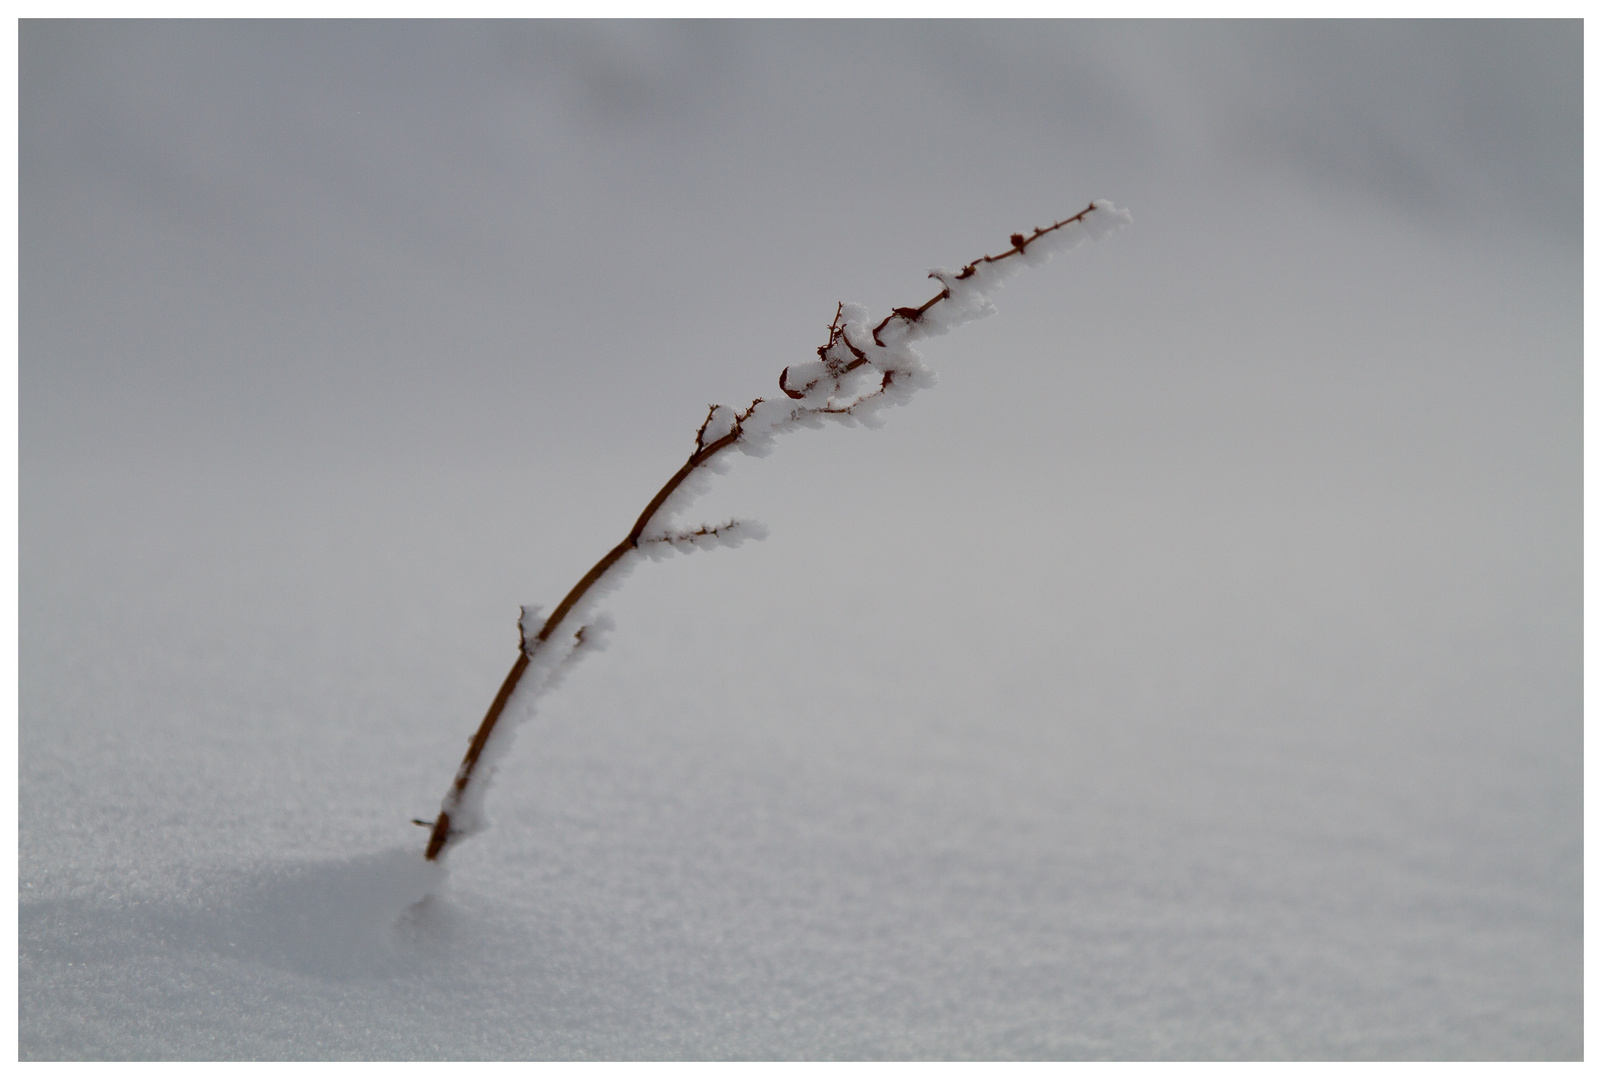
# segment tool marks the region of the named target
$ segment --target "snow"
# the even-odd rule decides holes
[[[1582,314],[1578,250],[1578,34],[1551,25],[1340,27],[551,24],[367,30],[317,24],[22,25],[18,823],[18,1055],[24,1059],[615,1058],[1578,1058],[1583,1052]],[[652,535],[554,636],[512,709],[476,834],[439,868],[421,859],[428,818],[519,647],[519,601],[553,604],[628,528],[674,468],[760,395],[714,484],[665,508]],[[1079,209],[1099,190],[1137,209],[1140,225],[1090,247],[1098,213],[944,286],[1001,314],[937,336],[941,319],[878,321],[941,290],[920,269],[957,266]],[[858,348],[895,379],[843,418],[808,408],[873,390],[871,374],[796,401],[774,385],[779,369],[811,362],[841,299],[835,364]],[[688,559],[668,555],[758,534],[767,540]]]

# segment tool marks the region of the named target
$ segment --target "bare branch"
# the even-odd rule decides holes
[[[979,265],[997,262],[1023,253],[1034,241],[1063,227],[1083,220],[1097,207],[1094,202],[1077,214],[1045,228],[1035,228],[1030,236],[1026,237],[1020,233],[1015,233],[1009,238],[1013,246],[997,256],[986,255],[966,265],[956,276],[959,281],[972,277]],[[898,307],[873,329],[875,343],[881,345],[880,333],[895,317],[910,322],[917,322],[934,305],[950,296],[949,290],[943,289],[940,293],[917,308]]]
[[[591,645],[586,624],[578,628],[567,645],[555,642],[556,631],[619,563],[644,545],[693,545],[699,540],[736,540],[740,526],[732,520],[722,525],[648,535],[653,520],[694,473],[724,451],[745,443],[747,452],[762,452],[773,432],[818,417],[851,418],[860,406],[888,394],[901,374],[914,376],[908,388],[918,386],[916,354],[892,352],[880,335],[896,319],[916,325],[939,303],[953,296],[950,284],[918,308],[897,307],[870,331],[877,361],[865,345],[850,339],[851,321],[867,314],[859,308],[838,304],[825,344],[817,349],[818,365],[806,365],[818,373],[802,386],[791,384],[791,366],[780,371],[779,388],[793,404],[762,410],[767,399],[755,398],[750,406],[714,424],[724,406],[712,405],[696,433],[694,451],[644,508],[626,537],[605,554],[572,588],[533,635],[529,633],[538,610],[523,607],[519,619],[520,647],[518,656],[474,736],[433,824],[425,858],[439,860],[453,843],[478,826],[470,819],[465,830],[453,826],[452,816],[460,810],[504,710],[524,676],[537,659],[543,664],[537,690],[550,686],[580,651]],[[1085,218],[1104,204],[1093,203],[1082,212],[1029,234],[1012,233],[1009,251],[980,257],[954,275],[941,271],[930,275],[953,282],[972,279],[979,267],[1020,255],[1041,238]],[[879,375],[873,386],[845,403],[811,398],[816,387],[827,379],[833,395],[844,391],[851,372],[877,364]],[[555,648],[568,651],[547,657],[544,651]]]

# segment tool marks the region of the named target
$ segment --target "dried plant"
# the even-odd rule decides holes
[[[768,454],[777,433],[830,420],[877,425],[879,409],[904,402],[934,379],[911,344],[994,312],[988,296],[1021,265],[1038,265],[1087,239],[1098,239],[1130,221],[1128,213],[1099,200],[1070,218],[1010,238],[1011,247],[998,255],[986,255],[955,272],[936,268],[929,275],[942,285],[941,291],[918,308],[898,307],[870,328],[866,308],[840,303],[815,360],[784,368],[778,379],[783,398],[755,400],[744,410],[714,404],[695,435],[695,450],[644,509],[625,538],[588,571],[535,631],[536,609],[524,608],[518,622],[522,647],[473,738],[435,821],[417,824],[432,827],[425,858],[440,860],[454,843],[484,828],[483,799],[496,762],[510,744],[509,727],[501,722],[515,695],[526,718],[538,696],[551,689],[581,653],[598,647],[611,621],[594,613],[594,605],[639,558],[720,545],[732,546],[764,535],[759,525],[736,522],[687,529],[672,522],[705,487],[705,471],[722,472],[728,463],[719,457],[731,448],[756,457]]]

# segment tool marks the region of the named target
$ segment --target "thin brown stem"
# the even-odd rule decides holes
[[[979,264],[997,262],[1022,253],[1037,239],[1070,224],[1081,221],[1096,208],[1094,202],[1077,214],[1044,228],[1035,228],[1029,236],[1017,232],[1009,238],[1013,246],[1008,250],[998,255],[986,255],[966,265],[955,277],[959,280],[965,280],[974,274]],[[916,308],[903,307],[895,309],[871,331],[876,344],[884,346],[879,334],[895,317],[910,322],[917,322],[935,304],[949,297],[949,290],[943,289],[940,293]]]
[[[470,744],[446,800],[447,807],[460,797],[470,783],[481,756],[511,696],[529,665],[530,651],[545,642],[590,589],[625,555],[639,546],[642,534],[664,503],[694,470],[737,441],[740,429],[738,424],[728,434],[695,452],[654,497],[639,517],[627,537],[597,562],[569,592],[541,627],[533,642],[526,641]],[[443,808],[434,823],[425,855],[426,860],[434,861],[446,850],[452,839],[449,811]]]
[[[474,737],[453,785],[452,795],[458,795],[464,790],[474,768],[505,706],[529,662],[528,652],[521,650]],[[438,857],[450,839],[450,815],[442,809],[433,826],[425,856],[431,862]]]
[[[697,449],[645,507],[627,536],[590,569],[568,593],[531,640],[526,632],[517,658],[475,734],[433,826],[425,856],[430,861],[440,858],[459,834],[452,831],[450,811],[456,807],[471,782],[482,755],[506,707],[537,650],[545,644],[583,598],[623,557],[640,546],[645,529],[670,497],[696,469],[740,440],[743,424],[763,399],[757,399],[748,410],[737,414],[730,432],[703,447],[702,440],[719,406],[713,406],[696,435]],[[996,262],[1024,252],[1035,239],[1082,219],[1096,208],[1094,203],[1078,214],[1026,235],[1017,232],[1010,237],[1012,248],[996,256],[987,255],[966,265],[955,277],[960,281],[972,277],[980,263]],[[837,307],[828,342],[817,351],[821,360],[830,365],[829,349],[842,340],[853,358],[834,374],[851,371],[870,362],[864,351],[848,339],[842,319],[843,307]],[[918,308],[895,308],[872,332],[875,344],[884,347],[878,335],[895,318],[917,323],[929,309],[952,294],[946,288]],[[889,390],[894,374],[886,370],[878,388],[848,405],[807,408],[813,414],[848,414],[863,401]],[[789,398],[804,398],[807,392],[787,386],[788,367],[780,374],[780,388]],[[702,530],[687,535],[716,534],[716,530]],[[581,644],[585,638],[583,626],[575,635]]]

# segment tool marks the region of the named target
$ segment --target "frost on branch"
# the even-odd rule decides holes
[[[878,410],[906,403],[917,390],[932,386],[936,380],[912,345],[994,312],[991,295],[1024,265],[1037,266],[1089,239],[1099,239],[1130,221],[1129,213],[1099,200],[1071,218],[1010,237],[1011,247],[997,255],[986,255],[956,271],[939,268],[929,271],[941,291],[917,308],[899,307],[874,324],[866,308],[841,302],[814,359],[786,367],[779,375],[780,398],[755,400],[744,410],[713,404],[695,435],[695,451],[646,507],[627,536],[587,573],[536,630],[537,609],[524,607],[519,620],[520,654],[474,737],[432,829],[426,859],[439,859],[452,843],[485,827],[483,796],[518,723],[531,714],[537,698],[557,685],[582,654],[602,648],[601,634],[612,625],[594,609],[643,558],[660,559],[672,553],[739,544],[766,535],[760,524],[733,521],[690,527],[676,521],[710,483],[709,474],[726,471],[728,459],[718,456],[730,448],[758,458],[770,453],[776,436],[797,427],[819,427],[825,422],[879,424]],[[512,722],[498,723],[509,709]]]
[[[747,540],[761,540],[767,536],[766,527],[756,522],[738,522],[731,519],[719,525],[704,525],[692,530],[668,531],[643,537],[640,543],[641,549],[649,558],[658,561],[674,551],[688,553],[697,549],[709,549],[721,546],[737,547]]]

